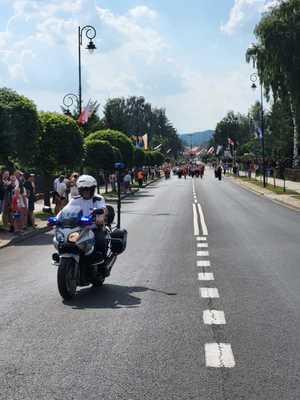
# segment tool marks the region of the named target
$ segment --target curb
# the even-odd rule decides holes
[[[150,185],[160,180],[161,178],[162,177],[155,179],[147,183],[140,188],[133,189],[131,193],[129,193],[121,195],[121,200],[125,199],[125,198],[135,194],[136,193],[141,189],[145,188]],[[114,202],[114,203],[118,201],[118,199],[117,197],[111,198],[107,197],[107,199],[104,194],[105,201],[110,202]]]
[[[46,226],[44,227],[38,228],[21,236],[17,236],[12,238],[11,240],[6,243],[2,245],[0,245],[0,250],[14,244],[19,243],[28,239],[29,238],[36,236],[42,233],[44,233],[53,229],[54,228]]]

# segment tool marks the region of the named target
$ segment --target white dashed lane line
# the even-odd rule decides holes
[[[206,366],[214,368],[232,368],[235,366],[235,362],[232,350],[230,344],[220,343],[205,343],[205,352]]]
[[[208,248],[208,243],[197,243],[197,247],[200,248]]]
[[[198,260],[196,264],[198,268],[199,267],[210,267],[211,265],[210,261],[208,260]]]
[[[205,343],[205,359],[206,367],[213,368],[232,368],[236,366],[235,361],[231,346],[229,343]],[[195,184],[193,180],[193,190],[194,202],[193,206],[194,226],[194,234],[196,237],[196,245],[197,249],[202,249],[196,251],[197,257],[204,258],[209,257],[209,251],[204,249],[208,249],[208,245],[207,241],[208,231],[201,205],[198,201],[195,191]],[[224,311],[220,310],[209,309],[203,311],[203,323],[206,325],[225,325],[226,323]],[[211,272],[204,272],[206,268],[212,267],[209,259],[201,259],[196,261],[196,266],[204,269],[198,273],[198,281],[214,281],[214,274]],[[200,297],[210,299],[219,298],[219,290],[215,287],[200,287],[199,290]],[[200,227],[198,221],[198,212],[200,219]],[[200,228],[203,236],[199,236]]]
[[[197,251],[197,256],[200,257],[208,257],[209,256],[209,252],[207,251]]]
[[[200,287],[200,296],[203,298],[219,298],[219,292],[217,288]]]
[[[204,324],[209,325],[217,325],[226,324],[225,315],[223,311],[215,310],[204,310],[203,313],[203,320]]]
[[[213,281],[214,279],[214,274],[212,273],[200,272],[202,273],[198,273],[198,280],[201,281]]]

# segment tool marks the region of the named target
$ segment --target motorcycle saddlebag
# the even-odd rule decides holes
[[[115,254],[120,254],[125,251],[127,242],[127,230],[123,229],[116,229],[112,232],[111,233],[111,251]]]

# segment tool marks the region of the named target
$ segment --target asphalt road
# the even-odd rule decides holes
[[[100,399],[151,400],[232,400],[249,399],[295,400],[300,398],[300,289],[300,253],[299,248],[300,214],[250,193],[227,180],[216,181],[209,172],[202,180],[172,178],[153,185],[124,201],[122,221],[129,233],[127,252],[119,257],[111,276],[101,289],[82,289],[71,303],[63,304],[56,287],[56,268],[50,265],[50,257],[53,250],[51,233],[41,235],[17,245],[0,250],[0,399],[7,400],[82,400]],[[196,211],[199,233],[194,231],[193,204]],[[203,209],[204,220],[199,218],[199,209]],[[203,235],[204,221],[208,231]]]

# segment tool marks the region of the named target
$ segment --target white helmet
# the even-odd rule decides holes
[[[89,190],[90,194],[90,198],[92,198],[94,196],[95,190],[97,186],[97,182],[95,178],[89,175],[80,175],[76,183],[80,195],[83,196],[83,191],[87,189]]]
[[[80,175],[76,183],[78,188],[89,188],[95,186],[95,187],[97,186],[97,182],[95,178],[89,175]]]

